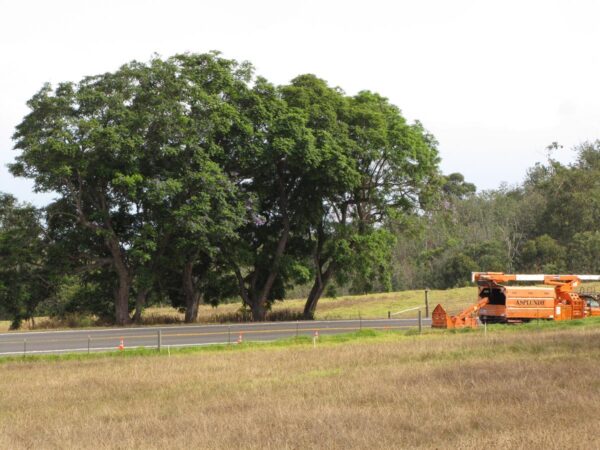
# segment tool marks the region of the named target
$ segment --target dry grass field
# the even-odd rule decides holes
[[[407,309],[411,310],[393,316],[397,318],[416,317],[418,311],[411,308],[424,307],[424,290],[419,290],[351,296],[344,296],[333,298],[322,298],[319,303],[315,318],[321,320],[367,318],[382,318],[387,317],[388,312],[397,313]],[[474,287],[429,291],[429,302],[431,311],[440,301],[445,304],[450,312],[457,312],[474,302],[476,294]],[[205,323],[219,322],[238,311],[240,307],[240,303],[232,303],[213,307],[209,305],[201,305],[199,314],[200,322]],[[183,322],[184,314],[171,307],[152,307],[144,311],[144,321],[148,324]],[[289,311],[296,314],[303,310],[305,299],[291,299],[273,304],[273,312]],[[46,318],[36,318],[37,328],[64,328],[69,325],[48,323]],[[7,331],[10,324],[8,321],[0,321],[0,332]],[[23,329],[30,329],[29,323],[23,323]]]
[[[424,290],[411,290],[407,291],[343,296],[333,298],[329,297],[322,298],[319,302],[315,317],[318,320],[352,319],[365,318],[386,318],[389,310],[396,318],[416,317],[417,313],[416,307],[422,307],[424,312]],[[448,306],[449,310],[458,312],[476,301],[476,289],[471,287],[443,290],[431,290],[428,294],[430,309],[434,308],[436,304],[442,302]],[[217,321],[219,316],[225,316],[235,313],[240,307],[239,303],[233,303],[214,307],[206,305],[201,306],[199,315],[201,321],[211,323]],[[151,323],[154,316],[158,322],[160,317],[169,316],[183,321],[183,314],[171,308],[148,308],[145,312],[146,319]],[[299,312],[303,311],[305,299],[290,299],[282,302],[276,302],[271,309],[275,312],[286,310],[292,312]],[[407,309],[411,311],[401,312]]]
[[[424,290],[410,290],[408,291],[349,296],[342,296],[334,298],[322,298],[319,303],[315,318],[319,320],[324,320],[366,318],[386,318],[389,310],[396,318],[414,318],[417,314],[416,306],[424,309]],[[438,303],[442,303],[447,311],[452,314],[457,313],[476,301],[476,287],[471,286],[461,288],[442,290],[430,290],[428,294],[431,311]],[[201,323],[210,323],[226,321],[227,317],[234,315],[240,308],[240,303],[232,303],[213,307],[209,305],[201,305],[199,317]],[[176,309],[168,307],[151,307],[144,311],[143,317],[146,324],[182,323],[184,315]],[[274,313],[288,311],[292,313],[302,312],[305,299],[290,299],[282,302],[276,302],[273,306]],[[36,323],[36,328],[65,328],[82,324],[56,323],[45,318],[37,318]],[[600,292],[600,283],[586,283],[582,286],[584,290]],[[8,321],[0,321],[0,332],[6,332],[10,324]],[[30,328],[28,323],[23,323],[24,331]],[[92,319],[87,318],[83,322],[90,323]]]
[[[252,448],[287,449],[314,448],[342,449],[355,448],[599,448],[600,438],[597,427],[600,408],[600,325],[593,321],[588,325],[563,329],[551,327],[493,327],[486,333],[434,333],[417,337],[390,333],[338,343],[305,344],[255,346],[157,356],[101,357],[52,361],[11,361],[0,364],[0,448]]]

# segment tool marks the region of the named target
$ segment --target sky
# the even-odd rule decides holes
[[[52,194],[34,194],[31,181],[12,177],[6,168],[16,154],[11,137],[14,129],[28,111],[26,103],[46,82],[77,81],[85,76],[112,71],[130,60],[148,61],[155,53],[164,57],[183,52],[221,51],[227,58],[252,61],[257,73],[277,84],[284,84],[301,73],[313,73],[352,95],[361,90],[377,91],[399,107],[409,121],[419,120],[438,139],[443,173],[460,172],[481,190],[522,182],[529,167],[548,158],[545,148],[554,141],[565,147],[552,155],[564,163],[574,160],[574,146],[600,137],[600,26],[600,1],[584,0],[557,1],[513,0],[326,1],[244,0],[195,1],[189,0],[45,0],[0,0],[0,192],[9,192],[21,199],[41,206],[53,198]]]

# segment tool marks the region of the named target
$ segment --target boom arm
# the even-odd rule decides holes
[[[496,283],[501,283],[511,281],[524,281],[541,282],[545,284],[554,285],[572,284],[574,288],[580,281],[600,281],[600,275],[575,275],[571,274],[567,275],[555,275],[533,274],[506,274],[502,272],[472,272],[472,282],[483,281],[492,281]]]
[[[488,304],[489,300],[486,296],[480,300],[475,304],[467,308],[456,316],[455,315],[456,321],[464,321],[469,318],[474,314],[478,312],[480,308]]]

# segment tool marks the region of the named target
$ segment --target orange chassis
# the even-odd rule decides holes
[[[533,319],[562,320],[578,319],[591,316],[600,316],[600,306],[593,296],[577,293],[573,290],[583,281],[593,281],[600,280],[600,275],[534,275],[506,274],[499,272],[474,272],[471,279],[478,285],[478,299],[476,303],[454,316],[450,316],[439,303],[432,313],[432,328],[450,328],[477,327],[479,322],[525,322]],[[530,282],[543,283],[545,287],[521,286],[504,286],[511,282]]]

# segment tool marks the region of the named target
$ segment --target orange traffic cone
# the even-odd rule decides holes
[[[123,351],[125,347],[124,346],[124,340],[122,336],[120,339],[120,343],[118,347],[119,350]]]
[[[243,334],[244,333],[240,332],[237,342],[239,344],[241,344],[243,341]]]

